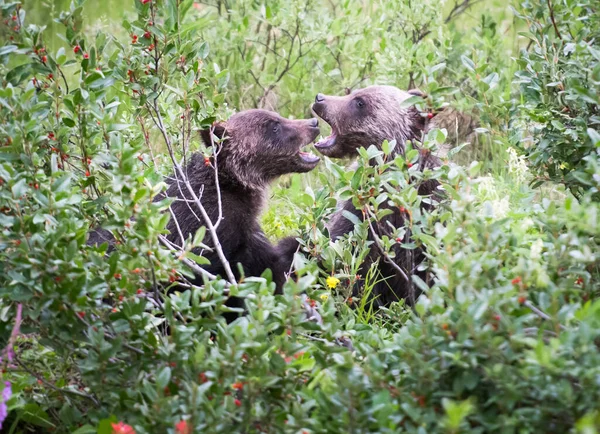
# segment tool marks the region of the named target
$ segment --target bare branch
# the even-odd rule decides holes
[[[207,212],[190,183],[179,162],[176,160],[171,140],[165,127],[155,98],[153,107],[154,115],[152,118],[162,135],[166,145],[175,170],[175,175],[180,179],[176,180],[178,184],[183,183],[199,210],[204,220],[205,225],[210,233],[213,244],[218,256],[225,271],[227,278],[231,284],[236,284],[236,280],[233,273],[230,265],[224,254],[222,247],[218,238],[216,230]]]
[[[99,401],[92,395],[87,394],[76,390],[65,388],[60,388],[45,379],[42,375],[38,374],[30,369],[21,361],[17,355],[15,355],[15,360],[20,367],[26,372],[33,376],[39,381],[44,384],[48,387],[60,393],[69,394],[85,398],[91,401],[96,407],[100,407]]]
[[[527,307],[533,312],[541,318],[548,321],[552,321],[552,318],[548,315],[532,304],[530,300],[526,300],[524,304]],[[563,325],[559,323],[559,327],[563,330],[568,329]]]

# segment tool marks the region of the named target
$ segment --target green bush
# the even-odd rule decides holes
[[[574,17],[594,19],[592,5],[551,4],[563,48],[541,4],[522,3],[515,29],[528,23],[553,39],[554,46],[531,32],[545,50],[559,50],[545,62],[537,44],[525,48],[515,65],[501,51],[514,44],[501,39],[497,22],[486,9],[467,36],[460,25],[470,1],[441,8],[437,2],[328,2],[217,3],[197,9],[192,1],[135,1],[137,17],[123,22],[128,38],[124,41],[110,34],[83,34],[83,3],[77,2],[57,19],[65,29],[65,46],[50,50],[43,28],[27,24],[26,11],[17,3],[0,2],[6,43],[0,48],[0,228],[0,315],[1,379],[0,418],[7,432],[147,433],[236,432],[449,432],[599,432],[600,305],[598,301],[599,207],[591,180],[595,174],[593,132],[597,108],[577,91],[588,82],[587,98],[593,98],[594,56],[589,31]],[[270,273],[230,285],[223,278],[206,278],[203,286],[190,285],[191,270],[204,262],[190,251],[201,243],[204,230],[177,250],[160,242],[168,217],[168,201],[153,202],[176,163],[193,152],[212,153],[199,140],[198,131],[231,114],[231,109],[263,105],[300,118],[317,91],[329,93],[375,81],[425,89],[435,109],[449,103],[478,113],[482,123],[482,162],[450,163],[422,174],[414,164],[419,152],[410,146],[405,155],[390,159],[390,143],[362,150],[353,169],[325,158],[315,174],[276,187],[263,218],[266,233],[273,239],[295,233],[303,245],[294,262],[297,278],[287,282],[283,295],[274,296]],[[427,261],[420,266],[434,279],[431,289],[415,276],[412,283],[425,291],[412,310],[401,302],[375,312],[363,297],[353,300],[350,289],[360,279],[366,294],[378,275],[357,276],[360,262],[371,246],[366,243],[368,226],[384,218],[387,206],[403,207],[411,215],[410,224],[379,240],[387,254],[399,238],[404,249],[427,248]],[[326,228],[340,200],[350,199],[365,210],[366,220],[336,244],[329,241]],[[416,186],[428,178],[439,180],[446,195],[433,212],[422,211]],[[567,134],[555,135],[558,97],[589,125],[572,124]],[[246,296],[247,314],[229,325],[221,317],[228,294]],[[119,243],[107,256],[107,246],[86,246],[87,232],[99,225],[112,232]],[[523,157],[514,148],[545,109],[549,114]],[[557,96],[545,85],[556,72],[582,82]],[[427,150],[442,146],[452,132],[432,130],[423,142]],[[531,186],[545,170],[549,181],[564,183],[577,197],[553,185]],[[323,319],[319,323],[306,318],[304,293]],[[560,177],[542,165],[573,168],[573,175]],[[167,293],[170,283],[190,286],[188,291]],[[578,39],[573,51],[565,52],[567,38]],[[519,88],[511,88],[512,71],[517,68]],[[577,153],[564,155],[567,139]]]
[[[523,50],[517,62],[520,68],[514,81],[520,86],[522,120],[527,126],[532,138],[523,142],[525,152],[535,172],[538,183],[546,181],[561,182],[574,194],[580,196],[591,189],[598,198],[598,156],[597,149],[600,144],[599,118],[600,66],[600,8],[596,1],[575,2],[571,1],[549,2],[529,1],[523,3],[517,11],[517,15],[528,23],[529,31],[521,34],[528,39],[528,49]]]

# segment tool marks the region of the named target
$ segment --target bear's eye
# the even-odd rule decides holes
[[[272,129],[273,133],[277,133],[278,132],[280,128],[280,124],[278,123],[276,123],[274,124]]]
[[[363,100],[359,99],[357,99],[356,102],[357,107],[361,108],[364,107],[365,104]]]

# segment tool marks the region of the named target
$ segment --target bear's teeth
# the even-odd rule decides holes
[[[318,148],[328,148],[334,145],[336,140],[336,136],[337,135],[333,134],[324,138],[323,138],[316,143],[315,142],[315,147]]]
[[[313,163],[319,160],[319,157],[318,157],[313,154],[309,152],[306,152],[300,151],[299,154],[302,160],[308,163]]]

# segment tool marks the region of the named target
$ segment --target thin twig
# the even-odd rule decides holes
[[[48,381],[42,376],[36,373],[30,369],[21,361],[17,355],[15,355],[15,360],[20,367],[25,371],[50,388],[60,393],[65,393],[74,395],[82,397],[87,399],[93,402],[96,407],[100,407],[100,403],[94,396],[75,390],[64,388],[60,388],[56,386]]]
[[[160,131],[166,144],[177,176],[181,178],[177,183],[182,182],[192,197],[202,216],[212,239],[214,247],[226,273],[227,278],[231,284],[236,284],[236,280],[233,273],[230,265],[224,254],[222,247],[218,238],[216,230],[205,208],[196,194],[181,166],[177,161],[175,157],[171,141],[164,125],[160,111],[157,105],[157,100],[155,99],[153,108],[155,117],[153,119],[157,127]]]
[[[552,321],[552,318],[548,315],[535,306],[528,300],[523,304],[527,307],[537,315],[541,318],[548,321]],[[559,323],[559,327],[563,330],[564,330],[568,329],[566,327]]]
[[[554,15],[553,7],[551,3],[551,0],[547,0],[547,2],[549,9],[551,21],[553,25],[556,35],[561,41],[562,39],[562,37],[557,26]]]
[[[369,219],[369,226],[373,235],[374,240],[376,245],[381,252],[387,262],[405,279],[407,283],[409,283],[409,279],[407,275],[402,268],[397,265],[389,256],[383,247],[381,240],[378,236],[373,226],[371,221]]]

